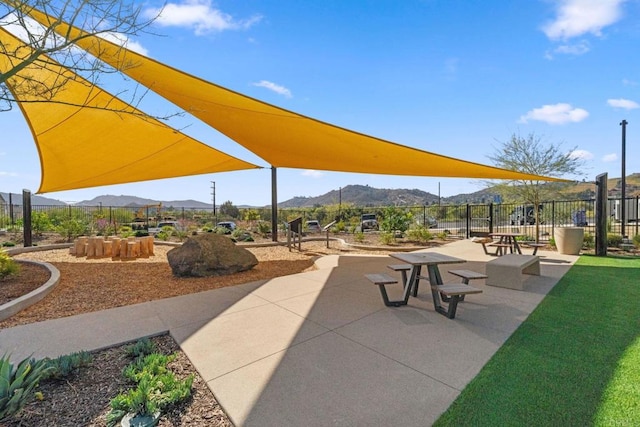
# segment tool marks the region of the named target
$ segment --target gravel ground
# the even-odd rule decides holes
[[[44,300],[1,322],[0,329],[24,324],[130,304],[196,292],[292,274],[312,269],[315,257],[330,254],[346,253],[338,242],[331,242],[330,248],[326,248],[326,242],[302,242],[302,252],[290,251],[285,247],[248,248],[259,259],[259,265],[250,271],[222,277],[208,278],[176,278],[172,274],[165,255],[171,246],[156,245],[153,257],[126,262],[108,259],[87,259],[70,255],[68,249],[35,252],[14,256],[18,260],[28,259],[52,263],[61,271],[61,283]],[[94,363],[62,381],[48,381],[40,385],[45,400],[33,400],[17,418],[0,423],[0,427],[37,426],[105,426],[110,400],[128,385],[120,374],[128,362],[121,346],[93,353]],[[158,426],[224,427],[233,425],[205,383],[176,343],[168,336],[154,338],[165,353],[177,352],[178,357],[171,367],[180,377],[195,373],[192,398],[162,416]],[[38,287],[48,279],[48,272],[40,267],[22,263],[19,276],[0,281],[0,304]],[[348,252],[383,254],[387,252],[348,250]]]

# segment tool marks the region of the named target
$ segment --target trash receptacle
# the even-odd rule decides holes
[[[573,217],[573,222],[574,226],[583,227],[583,226],[587,226],[588,224],[586,220],[586,211],[584,210],[578,210],[574,212]]]

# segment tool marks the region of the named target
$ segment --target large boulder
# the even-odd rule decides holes
[[[227,237],[213,233],[207,233],[188,238],[181,246],[168,251],[167,256],[173,275],[181,277],[199,277],[227,275],[251,269],[258,264],[257,258],[249,251],[236,245]]]

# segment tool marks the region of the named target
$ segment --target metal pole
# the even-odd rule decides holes
[[[626,215],[626,169],[626,158],[625,160],[626,154],[626,125],[629,123],[624,119],[620,124],[622,127],[622,142],[621,165],[621,169],[622,173],[621,180],[621,210],[622,208],[621,217],[621,233],[623,238],[627,238],[625,229]]]
[[[278,231],[277,224],[278,226],[277,204],[277,171],[276,167],[272,166],[271,168],[272,184],[272,201],[271,205],[272,213],[272,241],[277,242],[278,240]]]
[[[212,202],[213,206],[214,228],[217,224],[217,219],[216,202],[216,198],[215,181],[211,181],[212,185]]]

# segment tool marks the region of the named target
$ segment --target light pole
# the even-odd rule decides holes
[[[622,209],[620,217],[621,219],[621,232],[623,239],[627,238],[625,227],[626,217],[626,158],[626,125],[629,123],[624,119],[620,124],[622,127],[622,141],[621,164],[621,170],[622,174],[621,179],[621,209]]]

